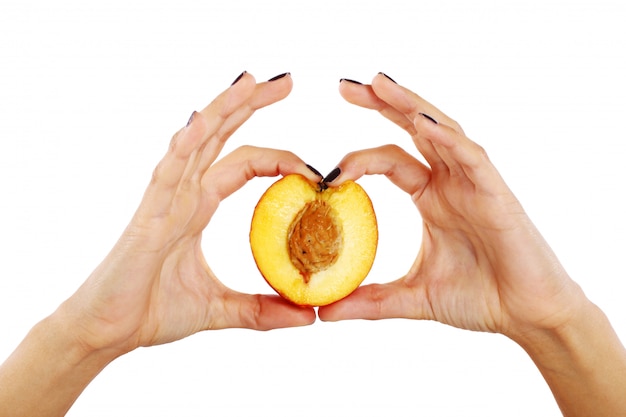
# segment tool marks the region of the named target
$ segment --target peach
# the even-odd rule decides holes
[[[371,269],[377,249],[378,233],[376,217],[370,198],[360,185],[353,181],[347,181],[336,187],[328,187],[323,183],[316,184],[296,173],[284,177],[270,186],[260,199],[254,211],[250,232],[250,244],[257,267],[270,286],[283,297],[298,305],[315,306],[327,305],[347,296],[361,284]]]

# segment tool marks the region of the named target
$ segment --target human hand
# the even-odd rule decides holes
[[[271,176],[299,173],[317,182],[320,178],[313,174],[299,158],[290,152],[243,146],[214,164],[225,142],[256,110],[280,100],[289,95],[293,82],[288,75],[258,85],[251,74],[245,73],[201,112],[194,113],[187,126],[174,135],[167,153],[155,169],[152,180],[134,217],[111,252],[73,296],[56,312],[76,324],[75,335],[87,350],[108,349],[122,354],[140,346],[148,346],[177,340],[202,330],[238,327],[254,329],[266,329],[311,324],[315,319],[315,310],[297,307],[277,296],[241,294],[224,286],[207,265],[201,249],[202,233],[221,201],[256,176]]]
[[[342,173],[331,185],[336,186],[349,179],[355,180],[365,174],[384,174],[398,187],[410,194],[424,222],[421,248],[413,265],[404,277],[389,283],[362,286],[344,300],[319,309],[320,319],[329,321],[360,318],[377,319],[396,317],[435,320],[460,328],[503,333],[513,338],[521,338],[525,333],[565,325],[586,300],[579,288],[568,276],[549,247],[540,235],[481,147],[466,137],[460,125],[420,97],[382,74],[378,74],[370,86],[344,80],[340,85],[340,93],[348,102],[377,111],[407,131],[429,166],[423,164],[399,147],[391,145],[350,153],[338,165]]]

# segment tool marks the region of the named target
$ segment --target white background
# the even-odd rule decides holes
[[[626,139],[623,127],[626,111],[626,50],[625,11],[621,1],[311,1],[81,1],[2,1],[0,14],[0,360],[8,356],[29,329],[75,290],[113,245],[133,213],[153,170],[174,132],[246,69],[260,81],[290,70],[295,86],[287,100],[259,112],[230,139],[225,152],[244,144],[289,149],[326,174],[348,151],[393,143],[416,152],[405,133],[375,113],[346,104],[336,90],[342,76],[368,83],[379,70],[422,95],[461,123],[469,137],[482,144],[574,278],[607,314],[621,337],[626,338],[626,308],[624,304],[626,229],[624,194]],[[330,415],[365,416],[551,416],[560,414],[545,383],[523,351],[503,336],[465,331],[430,322],[391,320],[378,322],[317,323],[310,327],[266,332],[231,330],[200,333],[174,344],[138,350],[112,363],[87,389],[71,411],[70,416]],[[272,179],[256,179],[223,203],[206,232],[203,246],[209,263],[228,286],[247,292],[271,292],[255,268],[248,244],[248,228],[254,205]],[[379,253],[367,282],[386,282],[404,275],[417,252],[421,221],[409,198],[381,177],[360,180],[372,198],[380,223]]]

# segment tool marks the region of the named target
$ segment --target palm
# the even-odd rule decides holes
[[[494,262],[485,251],[487,244],[484,234],[486,230],[492,232],[505,230],[506,226],[493,221],[494,217],[482,218],[481,213],[494,213],[483,206],[483,197],[477,199],[475,187],[459,179],[439,178],[435,176],[416,202],[423,220],[424,228],[421,249],[413,267],[404,279],[406,283],[424,294],[419,298],[423,303],[422,310],[418,315],[423,318],[433,319],[458,327],[475,330],[494,331],[501,327],[502,317],[499,282]]]
[[[540,236],[482,149],[465,137],[459,125],[415,94],[393,83],[385,77],[377,76],[371,86],[343,82],[340,93],[351,103],[376,110],[406,130],[430,166],[424,165],[399,147],[391,145],[349,154],[339,165],[342,169],[342,180],[355,179],[365,174],[384,174],[396,185],[411,195],[422,217],[424,226],[421,249],[410,271],[401,279],[385,284],[375,284],[359,288],[350,296],[336,304],[320,310],[320,317],[326,319],[403,317],[435,320],[466,329],[509,333],[530,326],[531,322],[553,325],[559,322],[565,303],[559,304],[566,289],[571,288],[556,258]],[[421,112],[432,114],[442,123],[437,123]]]
[[[210,273],[207,268],[202,255],[196,249],[197,243],[192,241],[184,244],[180,244],[176,251],[165,258],[162,269],[154,281],[155,284],[145,296],[146,305],[150,305],[148,311],[140,310],[146,314],[141,321],[141,333],[138,341],[139,345],[146,346],[174,341],[199,331],[206,327],[206,317],[216,317],[216,313],[210,311],[215,305],[206,301],[217,292],[226,290]]]
[[[214,163],[226,140],[246,120],[258,109],[286,97],[291,87],[290,77],[284,77],[279,81],[256,84],[251,75],[245,74],[236,85],[228,89],[200,113],[196,113],[191,123],[174,136],[169,150],[155,170],[152,181],[133,219],[112,251],[87,281],[67,303],[72,314],[81,314],[83,326],[79,335],[82,343],[93,348],[116,348],[122,353],[138,347],[170,342],[203,330],[236,327],[263,329],[309,324],[315,319],[314,310],[295,307],[276,296],[248,295],[228,289],[213,274],[206,262],[201,247],[202,233],[221,201],[254,177],[296,173],[307,176],[313,181],[319,180],[299,158],[289,152],[251,147],[242,147]]]

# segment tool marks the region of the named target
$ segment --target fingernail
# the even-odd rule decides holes
[[[344,81],[352,83],[359,85],[364,85],[361,82],[346,78],[341,78],[340,81],[340,83]]]
[[[269,79],[268,82],[270,82],[278,80],[288,75],[290,75],[290,72],[286,72],[276,76]]]
[[[306,164],[307,168],[313,172],[316,175],[320,177],[324,177],[323,176],[320,172],[310,165]]]
[[[420,115],[427,119],[436,124],[438,124],[437,120],[436,120],[432,117],[424,113],[419,113],[419,115]]]
[[[195,111],[193,111],[193,112],[189,118],[187,123],[186,126],[187,127],[192,123],[194,119],[197,112]]]
[[[244,71],[232,82],[231,86],[237,83],[247,72],[248,71]]]
[[[323,180],[324,183],[329,183],[333,181],[340,175],[341,171],[339,167],[337,167],[331,171]]]
[[[384,76],[391,81],[396,84],[397,84],[397,82],[389,76],[383,72],[380,72],[378,73]]]

